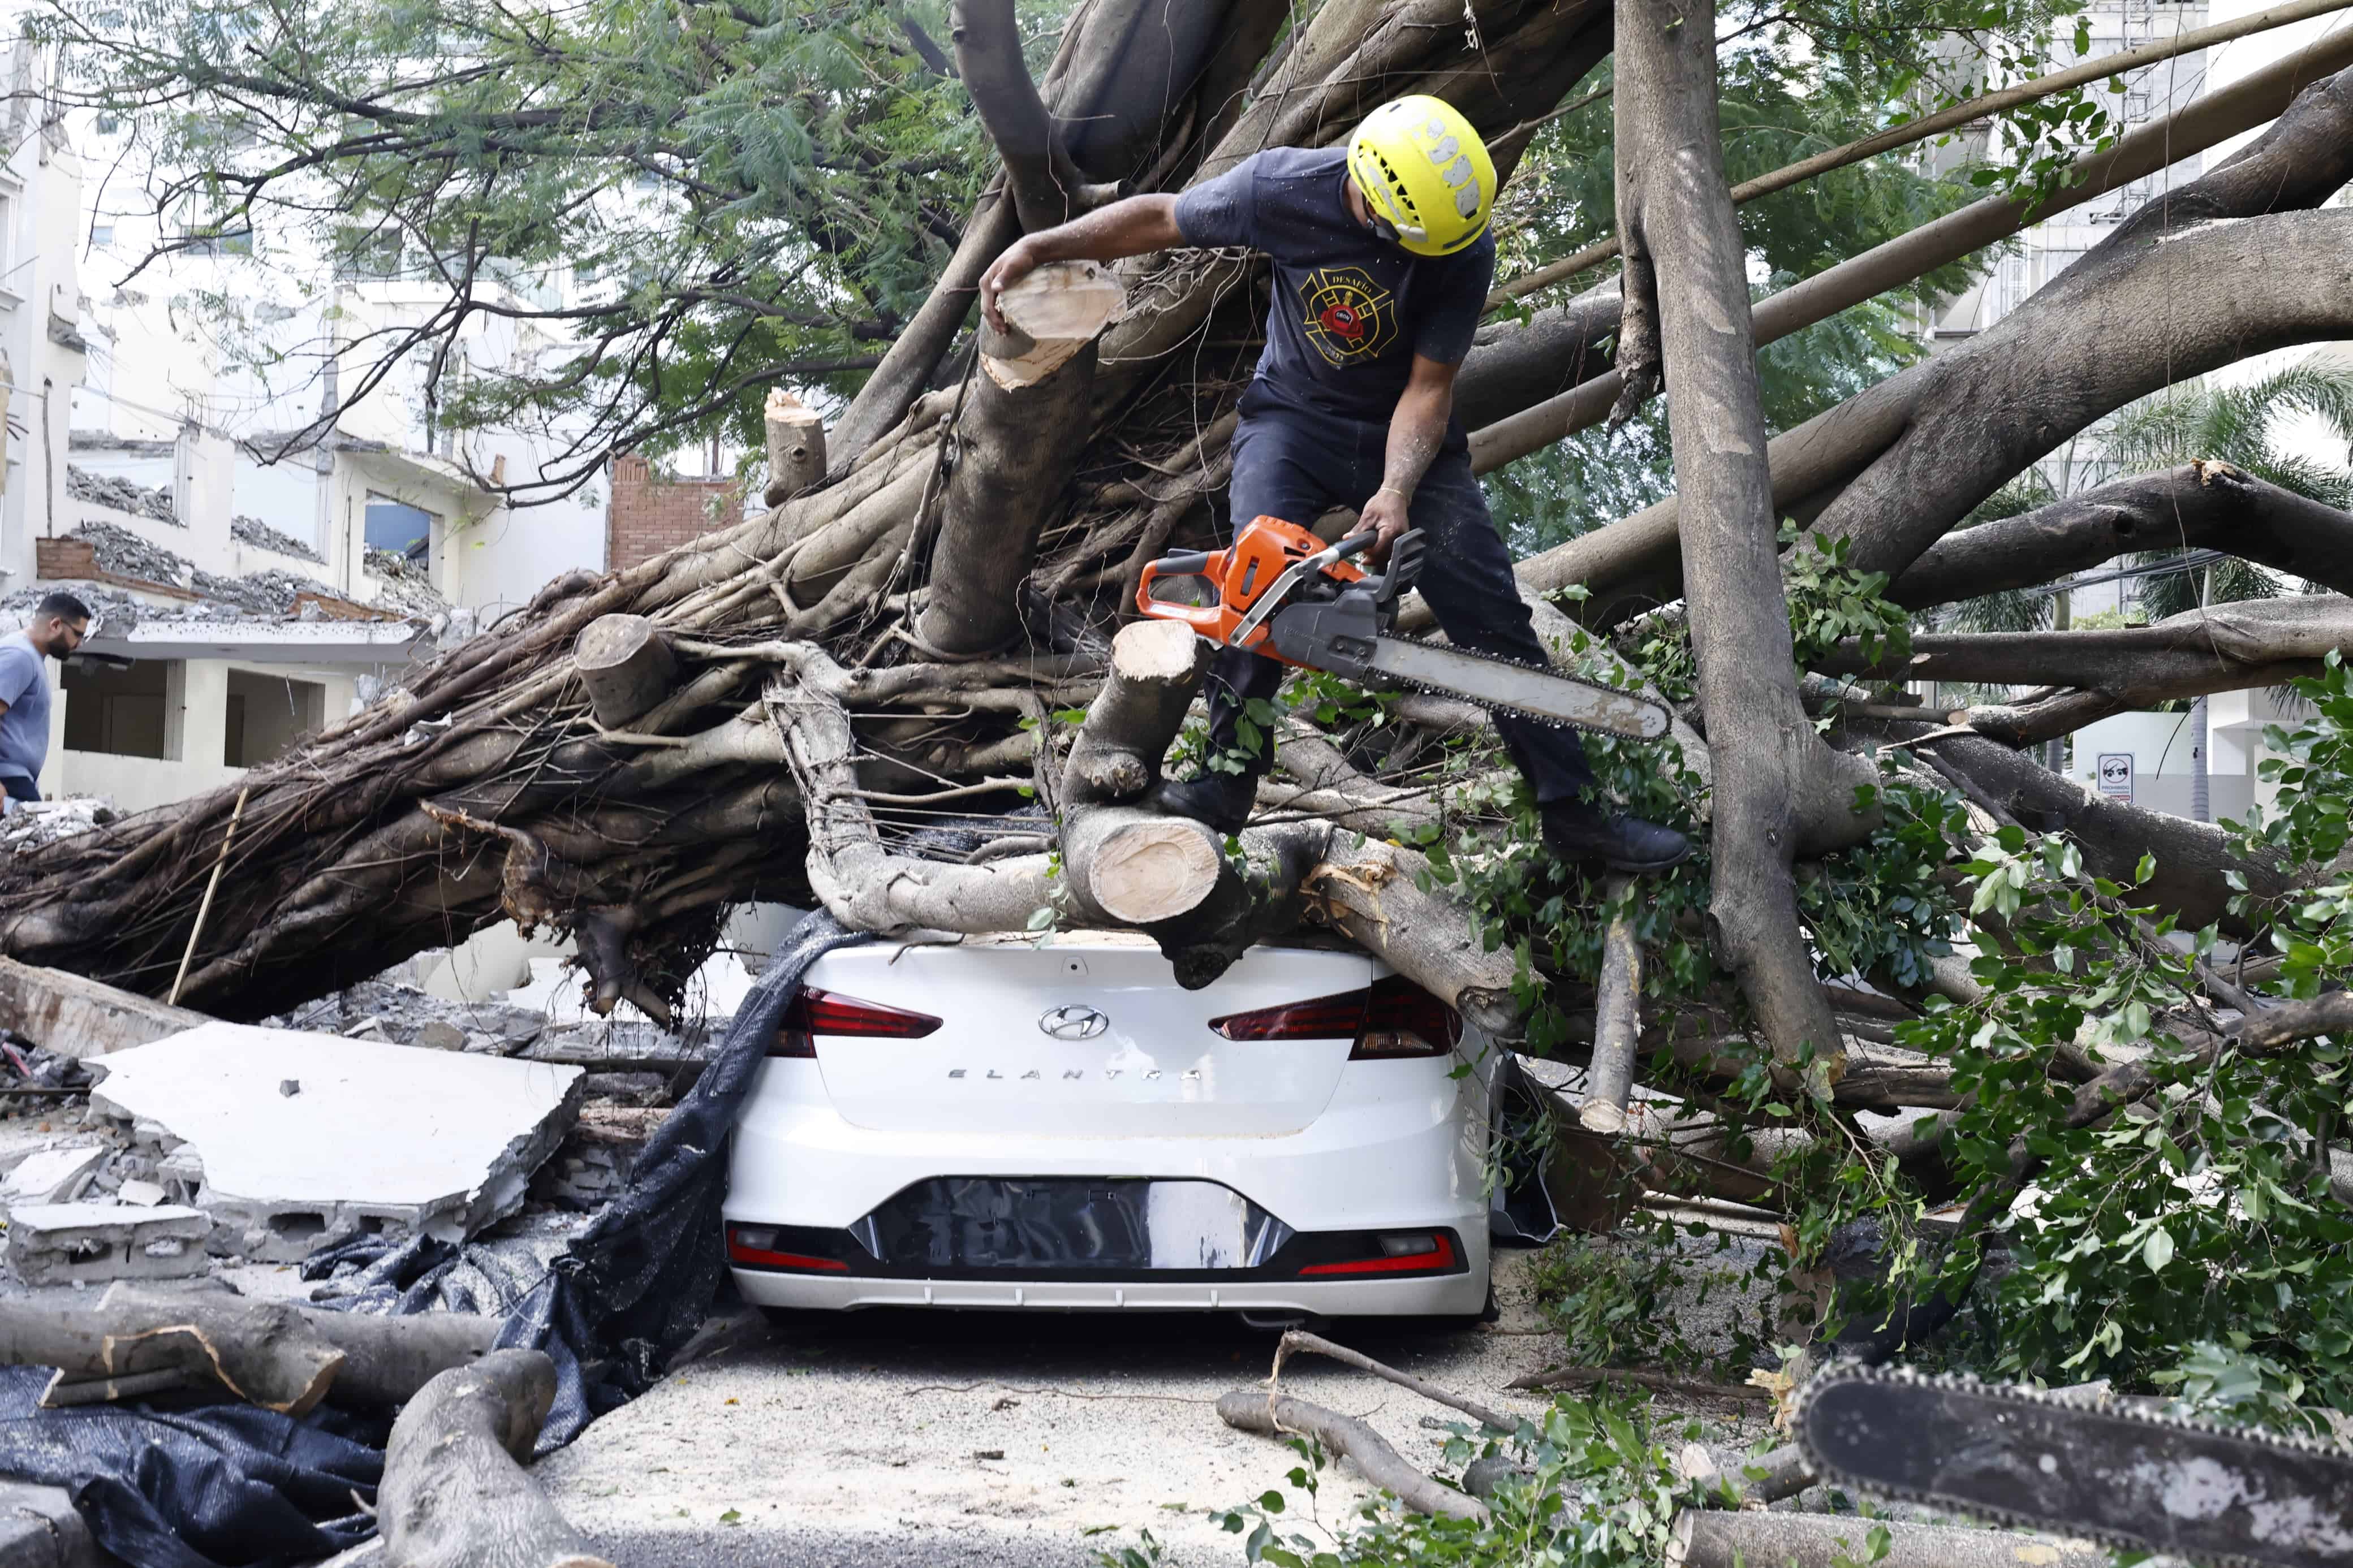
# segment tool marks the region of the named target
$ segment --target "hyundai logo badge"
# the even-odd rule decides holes
[[[1076,1005],[1066,1005],[1050,1009],[1039,1017],[1039,1025],[1040,1031],[1052,1037],[1064,1040],[1090,1039],[1103,1034],[1110,1025],[1107,1016],[1092,1007]]]

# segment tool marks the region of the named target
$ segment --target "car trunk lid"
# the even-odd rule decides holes
[[[1367,986],[1386,971],[1360,952],[1254,947],[1210,987],[1189,993],[1176,985],[1168,961],[1147,939],[1092,934],[1043,944],[991,941],[913,948],[881,943],[836,951],[820,959],[805,981],[810,987],[939,1016],[939,1028],[912,1040],[815,1036],[816,1053],[828,1098],[850,1123],[879,1131],[1014,1132],[1044,1136],[1260,1136],[1294,1131],[1311,1122],[1333,1098],[1353,1039],[1227,1041],[1209,1027],[1213,1018]]]

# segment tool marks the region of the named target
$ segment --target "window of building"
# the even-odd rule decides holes
[[[437,519],[433,513],[376,492],[368,492],[364,515],[364,543],[369,550],[390,552],[420,565],[429,566],[432,528]]]
[[[114,241],[114,226],[111,224],[94,224],[90,230],[90,241],[91,248],[99,250],[107,250],[112,247]]]
[[[187,256],[208,257],[229,255],[247,256],[252,255],[253,237],[249,228],[215,233],[192,229],[183,237],[182,251]]]
[[[167,756],[167,691],[171,661],[142,660],[119,669],[76,658],[64,664],[61,684],[66,708],[63,744],[69,751],[160,759]]]
[[[227,690],[223,763],[231,767],[252,767],[272,761],[291,750],[300,741],[323,729],[325,690],[322,684],[231,668],[227,675]]]

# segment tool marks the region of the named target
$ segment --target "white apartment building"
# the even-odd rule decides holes
[[[429,291],[391,279],[328,277],[326,269],[259,264],[234,235],[123,279],[156,238],[153,215],[110,212],[84,169],[120,163],[119,133],[43,121],[35,91],[45,62],[22,42],[0,56],[0,76],[20,90],[0,120],[10,153],[0,168],[0,397],[7,428],[0,483],[0,630],[13,629],[50,588],[76,592],[98,615],[83,655],[50,673],[58,695],[44,795],[93,794],[139,810],[216,786],[352,712],[438,644],[524,602],[554,574],[605,566],[605,484],[601,479],[560,505],[515,510],[484,485],[543,461],[545,439],[522,433],[436,430],[421,407],[419,367],[406,363],[311,445],[290,452],[288,437],[316,419],[323,390],[368,365],[367,335],[430,309]],[[293,360],[312,345],[315,372],[275,383],[191,326],[197,294],[236,301],[259,336]],[[547,347],[526,327],[486,321],[460,348],[469,363],[488,367]]]

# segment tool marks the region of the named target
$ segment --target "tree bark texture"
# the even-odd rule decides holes
[[[1757,1011],[1775,1055],[1786,1067],[1812,1056],[1834,1082],[1841,1055],[1836,1024],[1814,981],[1812,960],[1798,914],[1792,858],[1854,842],[1870,830],[1851,803],[1870,770],[1822,743],[1799,697],[1778,549],[1742,242],[1725,180],[1717,122],[1714,8],[1680,0],[1620,0],[1616,57],[1618,209],[1625,247],[1626,324],[1620,354],[1632,388],[1656,368],[1675,386],[1669,421],[1678,489],[1684,499],[1683,556],[1698,682],[1715,768],[1711,946]]]
[[[556,1394],[554,1364],[540,1351],[502,1350],[434,1379],[402,1412],[390,1435],[376,1510],[389,1568],[612,1568],[562,1516],[524,1468]]]
[[[403,1404],[439,1373],[469,1364],[488,1352],[499,1327],[493,1320],[448,1313],[396,1318],[314,1310],[288,1302],[254,1300],[221,1290],[146,1289],[119,1282],[92,1308],[58,1309],[20,1301],[0,1304],[0,1362],[57,1367],[63,1384],[168,1372],[181,1374],[184,1387],[215,1387],[262,1407],[300,1415],[324,1400],[349,1409],[386,1409]]]
[[[2118,479],[2024,513],[1953,531],[1936,542],[1890,584],[1887,597],[1914,610],[2052,583],[2132,552],[2213,549],[2310,581],[2341,594],[2353,593],[2353,515],[2278,487],[2225,462],[2201,459],[2158,473]]]

